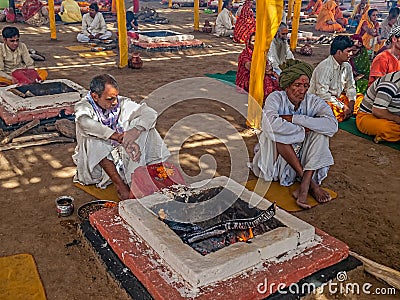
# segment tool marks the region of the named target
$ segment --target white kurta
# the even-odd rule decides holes
[[[75,104],[75,112],[77,144],[73,158],[74,163],[77,165],[77,172],[74,178],[75,181],[85,185],[94,184],[103,189],[112,182],[99,164],[102,159],[107,158],[113,161],[116,165],[119,173],[126,183],[130,185],[131,179],[131,175],[136,168],[140,166],[162,162],[166,160],[170,154],[164,142],[155,128],[157,116],[157,112],[145,104],[139,104],[128,98],[119,96],[121,109],[118,121],[126,131],[135,127],[140,127],[145,129],[136,141],[140,148],[141,154],[140,162],[133,162],[129,157],[122,145],[113,146],[110,139],[111,136],[115,131],[100,122],[92,106],[86,98]]]
[[[331,54],[329,57],[319,63],[315,69],[314,69],[312,77],[310,81],[310,87],[308,92],[316,95],[328,102],[330,102],[343,109],[343,103],[336,99],[344,92],[350,101],[355,101],[357,93],[351,65],[347,62],[342,63],[340,66]]]
[[[224,8],[218,15],[216,21],[216,26],[215,31],[216,29],[216,34],[220,36],[228,36],[233,34],[233,25],[234,27],[233,17],[228,9]]]
[[[100,33],[100,39],[107,39],[111,37],[112,33],[109,31],[107,31],[107,26],[103,16],[102,13],[98,12],[97,13],[94,18],[91,17],[89,13],[87,13],[83,15],[82,22],[82,27],[81,31],[82,32],[77,35],[77,40],[80,42],[87,42],[90,40],[89,37],[91,34],[94,35]]]
[[[268,54],[268,60],[270,61],[274,71],[279,75],[281,72],[281,70],[279,66],[280,65],[285,62],[289,59],[294,59],[294,56],[290,49],[290,47],[287,41],[280,40],[276,37],[272,40]]]
[[[260,145],[260,150],[256,153],[251,167],[256,176],[260,177],[267,181],[280,181],[280,184],[286,186],[293,184],[297,176],[294,170],[277,152],[275,143],[292,144],[297,153],[304,170],[314,170],[313,179],[320,184],[322,180],[326,177],[330,165],[333,165],[333,158],[329,149],[329,137],[331,137],[338,131],[338,123],[330,107],[320,98],[314,95],[307,93],[296,112],[294,106],[289,100],[285,91],[275,91],[268,96],[264,106],[262,118],[262,131],[259,137]],[[280,117],[280,115],[293,115],[291,123]],[[311,130],[307,135],[305,132],[305,127]]]

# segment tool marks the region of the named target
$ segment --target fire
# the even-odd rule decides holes
[[[252,228],[249,228],[249,230],[248,234],[242,233],[242,234],[238,236],[238,241],[241,242],[246,242],[254,237],[253,233]]]

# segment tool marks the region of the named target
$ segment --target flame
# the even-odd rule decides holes
[[[246,242],[254,237],[253,232],[251,228],[249,228],[249,230],[248,234],[244,234],[244,233],[238,236],[238,241],[242,242]]]

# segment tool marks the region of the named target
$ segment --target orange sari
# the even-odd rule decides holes
[[[342,32],[346,30],[339,24],[337,23],[331,24],[326,23],[328,22],[336,22],[335,15],[335,13],[337,5],[334,0],[328,0],[322,7],[322,8],[318,16],[316,26],[315,25],[316,30],[328,32]]]
[[[322,0],[317,0],[314,4],[312,8],[312,11],[308,14],[311,15],[318,15],[320,12],[322,8],[323,4]]]
[[[356,34],[358,34],[362,37],[363,43],[363,44],[367,50],[372,50],[376,52],[384,45],[384,42],[382,41],[378,43],[377,38],[380,35],[376,36],[373,36],[363,29],[364,24],[368,26],[369,29],[375,29],[377,33],[378,31],[379,33],[379,23],[377,22],[373,23],[369,17],[368,14],[364,14],[361,19],[358,25],[356,32]]]

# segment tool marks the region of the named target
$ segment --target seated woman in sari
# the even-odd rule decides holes
[[[335,0],[337,5],[336,9],[335,10],[335,15],[334,15],[336,22],[338,22],[345,29],[348,24],[348,20],[349,19],[345,18],[339,5],[340,5],[340,1],[339,0]]]
[[[352,54],[353,53],[350,59],[350,63],[352,67],[353,73],[354,78],[356,82],[356,88],[357,94],[365,94],[368,87],[368,82],[371,64],[369,55],[367,51],[362,42],[362,37],[356,34],[349,36],[354,43]]]
[[[236,85],[239,92],[249,92],[249,88],[250,72],[253,52],[255,39],[255,33],[253,32],[247,42],[246,48],[242,52],[239,57],[238,64],[238,68],[236,80]],[[264,80],[264,99],[271,93],[274,91],[280,90],[279,85],[278,79],[278,75],[274,72],[273,73],[272,65],[267,62]]]
[[[242,7],[240,13],[237,17],[236,24],[234,30],[233,36],[233,40],[238,43],[244,43],[248,40],[250,36],[255,30],[256,25],[254,13],[252,9],[253,7],[253,0],[246,0],[245,4]]]
[[[78,4],[78,3],[73,0],[63,0],[61,4],[59,16],[63,22],[68,23],[81,22],[82,20],[82,16],[80,8]]]
[[[328,0],[323,6],[318,16],[316,26],[315,25],[316,30],[328,32],[341,32],[345,31],[345,29],[340,23],[339,24],[335,18],[336,9],[337,7],[337,3],[333,0]]]
[[[356,6],[351,15],[349,21],[349,25],[357,27],[360,21],[363,17],[364,15],[366,16],[369,9],[370,9],[370,5],[368,0],[361,0],[361,2]]]
[[[311,16],[314,15],[318,15],[320,12],[322,8],[323,4],[322,0],[318,0],[314,1],[315,0],[310,0],[308,6],[303,10]]]
[[[38,0],[26,0],[23,4],[21,10],[21,14],[23,15],[25,23],[26,23],[33,26],[40,26],[45,25],[49,23],[49,17],[47,8],[43,6],[43,4]]]
[[[385,44],[381,40],[379,33],[379,23],[377,22],[378,10],[376,9],[370,9],[367,14],[367,16],[362,18],[357,28],[356,33],[362,37],[363,43],[366,49],[375,52],[376,52]]]

